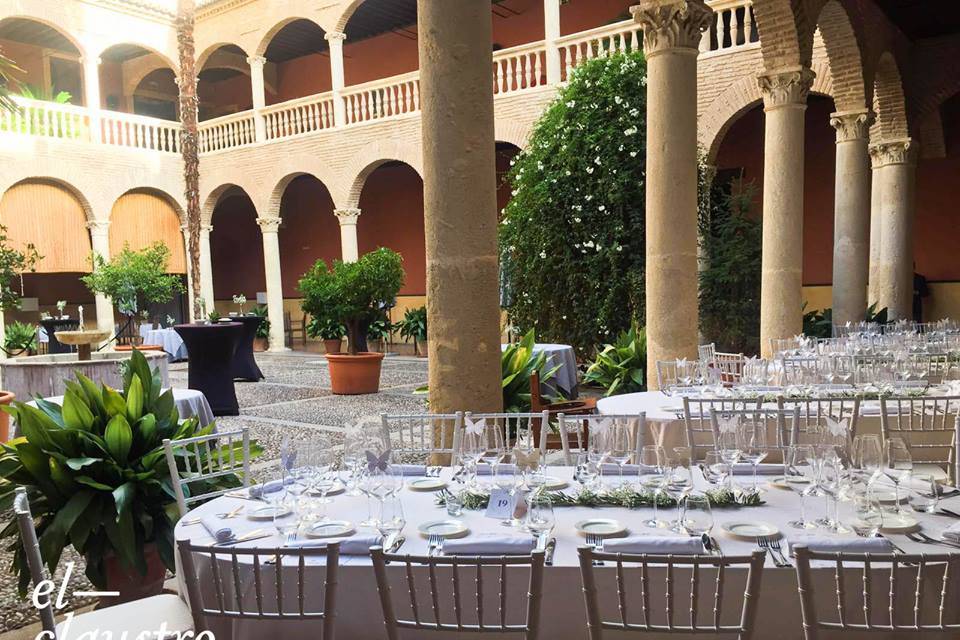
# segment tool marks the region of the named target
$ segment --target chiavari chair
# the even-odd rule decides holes
[[[636,444],[634,456],[639,460],[639,453],[645,443],[647,432],[646,417],[645,412],[636,414],[600,415],[602,414],[568,416],[559,413],[558,430],[565,464],[572,466],[576,464],[578,453],[587,452],[590,434],[595,433],[599,424],[627,423],[633,432],[633,440]],[[575,441],[571,442],[572,437]]]
[[[784,458],[784,451],[792,443],[791,436],[800,419],[800,412],[799,407],[795,406],[791,408],[766,408],[760,407],[743,409],[717,410],[713,411],[710,415],[714,441],[718,443],[722,420],[732,420],[737,425],[763,426],[767,437],[768,449],[779,452],[780,459],[775,462],[782,462]]]
[[[249,486],[251,478],[250,471],[250,442],[247,427],[234,431],[220,432],[178,440],[163,439],[163,446],[181,518],[186,514],[191,503],[216,497],[225,493],[233,488],[213,489],[208,481],[233,475],[239,478],[243,486]]]
[[[507,449],[519,448],[529,450],[538,449],[542,457],[546,454],[549,419],[549,412],[545,410],[541,412],[519,413],[479,413],[465,412],[464,417],[464,428],[471,423],[484,419],[489,427],[493,423],[503,435],[503,442]],[[542,424],[548,428],[541,428]]]
[[[778,396],[777,405],[780,410],[794,409],[798,413],[789,434],[789,444],[816,444],[821,434],[828,429],[827,418],[840,422],[846,419],[851,440],[857,433],[861,400],[859,396],[853,397],[842,396],[838,397],[790,397]]]
[[[446,414],[381,414],[382,439],[392,452],[395,460],[412,463],[432,464],[441,461],[451,464],[455,461],[455,453],[460,450],[464,414],[460,412]]]
[[[760,408],[761,398],[744,399],[697,398],[683,397],[683,416],[687,438],[687,445],[690,449],[694,461],[703,461],[706,451],[716,449],[712,413],[717,412],[744,410],[749,409],[756,410]]]
[[[892,437],[901,438],[910,451],[915,468],[919,467],[955,484],[960,476],[958,468],[958,432],[960,428],[960,396],[934,396],[908,397],[880,397],[881,430],[884,441]]]

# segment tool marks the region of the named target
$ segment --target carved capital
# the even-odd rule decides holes
[[[201,224],[200,228],[201,234],[208,234],[212,232],[213,228],[214,227],[210,224]]]
[[[257,217],[257,223],[261,228],[262,233],[277,233],[281,224],[282,220],[280,217]]]
[[[906,139],[887,141],[883,141],[870,145],[869,150],[873,168],[896,164],[907,164],[913,162],[916,156],[915,149],[912,139],[908,138]]]
[[[90,220],[86,222],[86,226],[90,231],[92,235],[108,234],[109,230],[110,222],[109,220]]]
[[[688,49],[698,52],[702,32],[709,28],[713,17],[713,11],[701,0],[641,0],[640,4],[631,7],[630,11],[634,19],[643,29],[644,39],[644,52],[648,58],[657,53],[672,49]]]
[[[346,39],[346,34],[342,32],[332,31],[325,33],[324,37],[327,41],[331,43],[335,41],[342,42]]]
[[[868,109],[839,112],[832,113],[830,117],[830,123],[836,130],[836,143],[857,140],[866,140],[869,136],[869,130],[874,121],[874,113]]]
[[[246,61],[251,67],[256,66],[263,67],[268,60],[263,56],[250,56],[246,58]]]
[[[758,83],[763,99],[765,111],[787,106],[805,106],[808,94],[816,74],[807,67],[794,67],[758,75]]]
[[[361,212],[360,208],[346,208],[342,209],[335,209],[334,214],[337,218],[339,223],[341,226],[350,225],[356,225]]]

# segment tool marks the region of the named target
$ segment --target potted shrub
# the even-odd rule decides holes
[[[86,559],[86,575],[96,588],[121,592],[113,603],[154,595],[162,589],[166,569],[174,570],[174,528],[178,513],[162,443],[164,438],[179,439],[212,433],[214,424],[199,429],[196,417],[180,421],[171,389],[161,393],[161,381],[158,369],[151,370],[143,354],[135,350],[124,373],[123,390],[119,392],[104,385],[98,386],[78,373],[77,380],[68,382],[62,406],[38,399],[36,407],[19,402],[4,410],[15,416],[23,435],[4,446],[0,455],[0,502],[8,503],[17,485],[26,487],[33,511],[43,560],[53,574],[65,547],[71,546]],[[12,571],[18,575],[21,595],[27,591],[30,575],[15,523],[0,531],[0,537],[14,537]],[[239,477],[225,473],[200,490],[241,486]],[[200,449],[190,453],[202,459],[230,456],[230,451]],[[252,454],[259,454],[259,447],[251,447]]]
[[[377,347],[377,351],[385,354],[391,333],[394,329],[385,310],[381,310],[381,315],[368,325],[367,334],[368,343],[373,341]]]
[[[405,339],[412,339],[414,348],[414,355],[420,355],[418,347],[418,343],[425,343],[427,339],[427,310],[425,306],[408,309],[405,312],[403,320],[398,324],[401,337]]]
[[[321,259],[300,279],[299,288],[303,298],[302,309],[313,317],[330,317],[346,327],[348,342],[348,354],[326,354],[329,363],[332,391],[337,394],[375,393],[378,389],[383,353],[369,353],[367,346],[367,333],[371,324],[382,316],[383,310],[393,304],[404,279],[401,255],[389,249],[381,248],[362,256],[355,262],[334,261],[330,269]]]
[[[5,325],[4,348],[9,357],[19,357],[25,355],[33,355],[36,350],[36,345],[37,327],[31,324],[15,321]]]
[[[312,338],[319,338],[323,341],[326,353],[340,353],[342,345],[342,340],[346,333],[346,329],[338,320],[325,316],[313,316],[309,322],[306,329],[308,335]]]
[[[266,305],[259,305],[251,309],[250,314],[262,318],[261,322],[257,329],[253,344],[253,350],[256,352],[263,352],[267,350],[268,346],[270,326],[269,320],[267,316],[268,313]]]

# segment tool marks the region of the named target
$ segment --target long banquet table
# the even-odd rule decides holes
[[[630,535],[655,533],[641,523],[652,516],[652,509],[564,507],[555,507],[557,525],[553,533],[557,540],[554,566],[546,567],[540,632],[542,638],[586,638],[585,619],[576,547],[583,542],[573,524],[586,517],[616,518],[627,526]],[[336,635],[341,638],[386,638],[370,558],[363,556],[341,556],[336,618]],[[768,556],[762,582],[755,638],[803,638],[795,572],[793,568],[776,568]],[[799,532],[786,524],[798,515],[798,497],[791,492],[771,487],[766,491],[764,507],[715,508],[713,533],[725,555],[747,554],[756,549],[755,543],[729,537],[719,529],[725,521],[751,519],[774,524],[791,539]],[[426,554],[428,542],[417,533],[417,523],[447,518],[445,510],[435,504],[435,494],[403,488],[400,493],[406,515],[405,542],[399,553]],[[218,640],[261,638],[276,632],[287,638],[316,638],[316,630],[307,623],[245,620],[212,625]],[[249,508],[257,503],[247,499],[222,496],[195,509],[176,526],[176,539],[191,539],[199,545],[213,542],[201,524],[184,524],[197,516],[221,513],[237,507]],[[357,522],[367,517],[367,498],[340,495],[328,506],[329,517]],[[598,570],[601,607],[610,615],[616,615],[615,567],[609,563]],[[481,511],[465,511],[462,520],[470,527],[470,535],[483,532],[503,533],[510,531],[495,520],[485,518]],[[815,579],[822,588],[825,608],[833,601],[833,568],[816,568]],[[934,537],[955,521],[943,516],[922,514],[919,518],[925,532]],[[906,552],[945,553],[951,549],[913,543],[903,535],[888,536]],[[236,536],[254,530],[272,527],[270,522],[256,522],[240,517],[228,521]],[[285,602],[295,602],[297,568],[291,564],[283,574]],[[246,565],[241,568],[245,605],[254,608],[252,568]],[[730,571],[725,598],[736,599],[743,586],[743,571]],[[308,593],[322,599],[322,570],[312,574],[307,566]],[[402,564],[387,567],[396,592],[406,594]],[[241,543],[237,547],[275,548],[280,542],[273,537]],[[201,561],[200,588],[210,591],[210,566]],[[508,600],[508,610],[515,614],[526,604],[522,593]],[[822,500],[808,499],[808,517],[822,514]],[[526,568],[518,568],[509,581],[525,587]],[[550,474],[568,480],[573,476],[570,468],[557,467],[551,469]],[[275,578],[271,566],[263,567],[263,584],[272,585]],[[426,567],[415,567],[417,585],[426,586]],[[960,496],[943,500],[946,507],[960,511]],[[650,585],[663,585],[664,574],[650,573]],[[467,570],[465,588],[473,589],[473,570]],[[701,574],[701,584],[713,586],[710,572]],[[451,585],[449,573],[437,573],[441,584]],[[220,569],[223,576],[231,575],[227,556]],[[694,484],[700,488],[707,486],[697,470]],[[679,572],[673,577],[678,585],[690,579]],[[496,585],[496,573],[483,580],[489,586]],[[841,504],[841,519],[848,514],[849,504]],[[949,611],[947,616],[960,616],[960,601],[955,611]],[[429,602],[429,595],[421,594],[421,605]],[[870,633],[871,638],[896,636]],[[496,603],[491,603],[487,610],[496,612]],[[856,575],[850,588],[856,594]],[[928,604],[938,600],[931,592]],[[449,478],[450,469],[445,469],[442,477]],[[684,612],[682,601],[674,605]],[[927,634],[934,639],[947,636]],[[567,491],[577,490],[573,482]],[[659,598],[662,588],[652,595]]]

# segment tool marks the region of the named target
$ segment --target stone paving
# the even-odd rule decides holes
[[[227,430],[246,427],[265,450],[254,469],[278,459],[280,443],[285,436],[297,441],[313,440],[335,446],[342,445],[344,426],[363,417],[377,417],[382,412],[408,413],[426,411],[425,396],[414,395],[413,390],[427,382],[427,360],[422,358],[391,356],[384,360],[380,393],[361,396],[335,396],[330,392],[328,367],[322,354],[291,352],[283,354],[257,354],[256,359],[267,379],[257,383],[236,383],[236,390],[242,415],[217,419],[219,428]],[[38,617],[30,602],[19,599],[13,575],[8,574],[11,558],[5,550],[0,551],[0,635],[0,640],[35,636],[34,629],[13,634],[5,633],[35,623]],[[71,553],[66,553],[57,576],[62,573],[64,560],[77,561],[68,592],[90,588],[83,576],[83,561]],[[175,387],[187,387],[187,366],[184,362],[170,366],[170,384]],[[71,606],[83,606],[86,602],[76,601]]]

